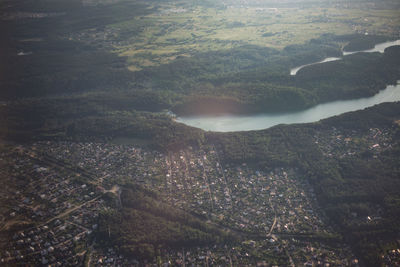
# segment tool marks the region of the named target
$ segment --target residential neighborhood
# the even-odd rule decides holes
[[[1,229],[12,230],[13,235],[6,237],[9,243],[8,250],[1,254],[1,262],[5,264],[23,264],[27,262],[53,266],[85,264],[89,263],[95,266],[121,266],[133,264],[140,265],[140,259],[133,259],[121,254],[113,247],[99,247],[96,233],[99,213],[105,210],[118,208],[106,200],[106,195],[111,193],[118,199],[121,190],[119,185],[129,182],[138,184],[160,193],[168,204],[201,216],[211,224],[249,238],[239,244],[230,244],[201,247],[190,247],[163,251],[159,261],[166,266],[175,265],[182,266],[187,264],[202,265],[252,264],[252,255],[281,258],[292,266],[347,266],[358,261],[349,248],[345,246],[332,228],[325,222],[326,218],[318,207],[313,189],[302,176],[293,169],[278,168],[268,171],[256,170],[244,163],[240,165],[223,165],[220,153],[212,146],[205,150],[188,149],[166,155],[155,151],[130,145],[121,145],[93,143],[53,142],[40,142],[30,145],[13,147],[12,157],[4,152],[1,156],[2,171],[10,175],[8,179],[15,181],[15,188],[3,188],[2,191],[15,190],[11,198],[7,198],[6,217],[2,219]],[[257,265],[268,266],[267,262],[259,261]]]

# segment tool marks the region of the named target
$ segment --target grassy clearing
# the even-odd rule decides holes
[[[309,7],[297,8],[227,7],[223,9],[209,8],[193,5],[182,7],[175,4],[163,4],[157,6],[156,11],[146,16],[136,17],[130,20],[107,26],[108,30],[113,32],[120,38],[127,37],[130,41],[113,45],[119,55],[129,57],[130,70],[138,70],[144,67],[158,65],[170,62],[180,55],[207,51],[228,49],[245,44],[270,47],[280,49],[288,45],[303,43],[324,33],[343,34],[358,32],[376,34],[391,35],[397,31],[400,23],[400,12],[396,10],[380,10],[376,9],[366,10],[339,8],[321,8]]]

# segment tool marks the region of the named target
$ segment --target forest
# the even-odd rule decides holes
[[[197,218],[190,214],[175,208],[163,202],[156,192],[147,190],[136,185],[126,185],[121,195],[121,209],[116,212],[105,212],[100,219],[100,228],[99,232],[102,242],[112,242],[113,245],[119,247],[122,252],[140,259],[152,259],[160,254],[160,250],[196,246],[222,244],[233,242],[237,242],[237,237],[231,233],[229,234],[213,226],[204,222],[204,218]]]

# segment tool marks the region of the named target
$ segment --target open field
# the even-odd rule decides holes
[[[156,3],[148,7],[150,14],[111,24],[100,30],[96,29],[95,41],[108,44],[112,50],[123,56],[128,56],[129,69],[133,71],[170,62],[180,56],[189,56],[197,52],[224,50],[248,44],[279,49],[294,44],[301,44],[313,38],[318,38],[321,34],[330,33],[338,35],[351,33],[374,34],[392,36],[398,35],[400,20],[400,11],[393,9],[381,9],[375,8],[361,9],[344,5],[327,6],[323,8],[312,5],[280,5],[276,7],[270,4],[255,6],[237,5],[211,6],[201,6],[191,3],[172,2],[160,4]],[[93,43],[93,30],[80,33],[79,37],[85,39],[90,37]]]

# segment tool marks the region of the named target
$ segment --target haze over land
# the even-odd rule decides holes
[[[360,106],[359,110],[312,123],[279,125],[266,129],[253,122],[255,131],[221,133],[204,131],[181,123],[170,115],[213,117],[223,115],[252,118],[267,114],[300,114],[317,106],[329,106],[335,101],[358,103],[383,93],[385,87],[398,96],[400,73],[400,47],[397,43],[379,52],[358,53],[379,44],[400,39],[400,3],[396,0],[324,1],[288,0],[284,1],[114,0],[0,0],[0,153],[0,265],[100,266],[104,265],[141,266],[148,264],[171,266],[201,265],[238,266],[393,266],[400,264],[400,172],[400,103],[377,103]],[[293,76],[290,70],[303,65]],[[331,62],[326,58],[341,58]]]

